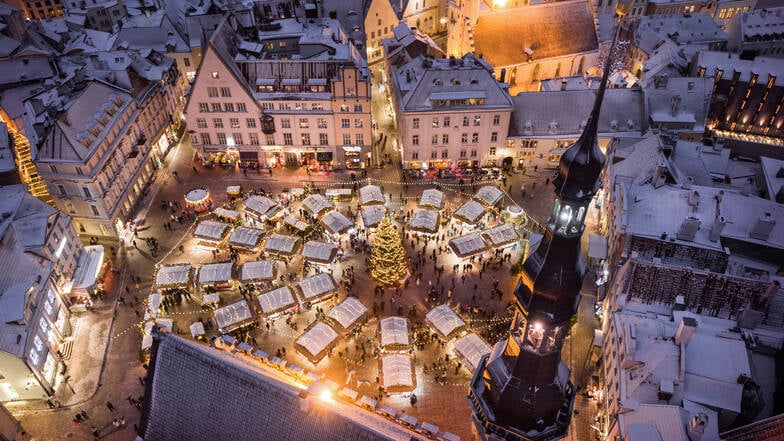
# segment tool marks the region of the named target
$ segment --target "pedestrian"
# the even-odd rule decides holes
[[[88,413],[87,415],[86,411],[82,410],[80,413],[80,414],[84,420],[88,420],[89,418]]]
[[[112,412],[114,411],[115,407],[110,401],[107,401],[106,404],[106,406],[110,412]]]
[[[269,176],[272,176],[273,174],[272,168],[269,168],[268,170]]]

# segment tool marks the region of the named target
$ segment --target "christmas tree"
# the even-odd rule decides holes
[[[395,226],[389,216],[385,215],[379,223],[372,246],[370,261],[371,276],[380,283],[386,286],[394,286],[398,284],[401,278],[407,274],[406,257],[401,237]]]

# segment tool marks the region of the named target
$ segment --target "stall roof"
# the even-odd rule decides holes
[[[270,280],[275,278],[275,262],[271,260],[262,260],[258,261],[245,262],[241,267],[240,280],[243,282],[251,282],[263,280]]]
[[[241,301],[219,308],[214,311],[216,323],[219,329],[225,332],[230,329],[235,325],[241,324],[243,322],[252,319],[252,314],[247,301],[241,299]]]
[[[335,210],[326,213],[321,220],[325,227],[333,234],[342,234],[355,225],[354,223],[341,213]]]
[[[201,335],[205,335],[205,330],[204,326],[202,322],[197,321],[197,322],[192,323],[190,326],[190,331],[193,338],[195,338]]]
[[[264,233],[261,229],[245,227],[236,227],[228,240],[231,245],[249,249],[256,248],[259,244]]]
[[[361,214],[363,221],[364,226],[368,228],[374,227],[378,225],[381,220],[386,212],[386,207],[383,205],[377,205],[370,205],[366,206],[361,209]]]
[[[302,204],[312,215],[317,216],[326,211],[334,208],[334,204],[325,197],[319,194],[312,194],[303,200]]]
[[[407,355],[399,354],[385,355],[381,359],[381,364],[384,389],[393,389],[404,388],[412,390],[415,388],[415,382],[411,357]]]
[[[348,297],[328,312],[327,317],[339,323],[343,329],[348,329],[356,323],[367,311],[367,307],[354,297]]]
[[[519,240],[519,235],[513,225],[507,224],[500,224],[482,232],[482,236],[490,247],[498,247]]]
[[[287,309],[297,304],[293,294],[288,286],[283,286],[258,295],[257,299],[263,313],[266,314],[271,314]]]
[[[266,196],[254,195],[249,197],[245,201],[245,210],[259,217],[264,216],[271,217],[271,212],[277,212],[278,204],[273,200]]]
[[[218,293],[212,293],[208,294],[204,294],[202,298],[202,305],[205,305],[213,303],[218,304],[220,301],[220,297]]]
[[[469,333],[455,342],[454,349],[458,356],[460,356],[464,361],[467,367],[473,372],[479,364],[482,357],[490,353],[492,349],[490,345],[485,342],[481,337],[474,333]]]
[[[311,226],[307,223],[290,215],[287,215],[284,219],[284,223],[289,226],[293,227],[295,229],[300,232],[304,232]]]
[[[159,292],[150,294],[147,298],[147,306],[145,312],[144,320],[151,319],[156,319],[160,311],[160,306],[162,302],[162,294]]]
[[[444,193],[438,190],[434,189],[425,189],[419,201],[419,207],[429,207],[440,210],[444,208],[445,201],[444,197]]]
[[[454,252],[461,258],[480,253],[485,250],[486,245],[480,233],[471,233],[450,240],[448,243]]]
[[[392,345],[409,346],[410,343],[408,327],[408,319],[403,317],[387,317],[379,321],[381,346],[384,347]]]
[[[228,218],[233,220],[238,218],[239,214],[237,211],[231,210],[226,209],[221,207],[219,207],[213,210],[213,214],[217,215],[218,216]]]
[[[266,240],[263,251],[275,254],[293,255],[296,251],[299,242],[299,238],[295,236],[276,234],[271,234]]]
[[[301,291],[305,301],[313,301],[333,293],[337,287],[335,282],[331,275],[327,273],[321,273],[305,278],[298,283],[298,286]]]
[[[329,243],[311,240],[306,243],[305,244],[301,253],[304,259],[314,262],[327,264],[332,262],[337,254],[338,250],[336,245]]]
[[[229,228],[229,224],[210,220],[206,220],[199,223],[199,224],[194,232],[194,236],[216,240],[221,240],[226,234]]]
[[[359,188],[360,198],[360,205],[379,204],[384,204],[385,200],[382,192],[379,186],[375,185],[367,185]]]
[[[454,213],[454,215],[457,219],[469,224],[475,224],[483,216],[485,211],[484,207],[481,203],[472,200],[467,202],[459,207]]]
[[[338,337],[338,333],[325,323],[318,322],[296,340],[297,344],[305,349],[313,359],[320,358],[319,355],[332,345]]]
[[[99,271],[104,261],[104,247],[101,245],[96,245],[92,246],[85,246],[79,257],[76,269],[72,278],[73,282],[73,289],[87,289],[91,288],[95,285]]]
[[[207,285],[217,283],[230,281],[232,276],[233,262],[222,262],[220,263],[204,264],[199,270],[198,282],[203,285]]]
[[[146,350],[152,346],[152,338],[151,334],[152,330],[154,324],[156,324],[161,328],[165,328],[172,333],[173,329],[173,323],[174,323],[172,318],[160,318],[148,321],[144,325],[144,330],[141,347],[142,350]]]
[[[427,313],[426,316],[427,321],[443,336],[448,337],[455,331],[465,326],[465,322],[450,308],[446,305],[439,305]]]
[[[352,196],[352,189],[340,188],[331,188],[325,190],[324,195],[328,198],[346,196]]]
[[[485,204],[489,206],[493,206],[501,200],[503,196],[503,192],[498,188],[494,186],[483,186],[474,194],[474,199]]]
[[[434,233],[438,230],[439,211],[427,209],[420,209],[415,211],[409,223],[409,228],[418,231],[430,233]]]
[[[190,282],[191,272],[192,268],[190,264],[177,264],[173,265],[168,265],[160,267],[157,272],[155,285],[158,287],[178,287],[185,286]]]

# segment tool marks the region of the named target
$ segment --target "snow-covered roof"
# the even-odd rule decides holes
[[[72,278],[72,289],[88,289],[94,286],[97,280],[97,276],[104,261],[105,250],[103,245],[95,245],[93,246],[85,246],[79,256],[78,262]]]
[[[190,331],[193,338],[195,338],[201,335],[205,335],[205,331],[204,324],[198,321],[193,323],[190,326]]]
[[[325,190],[324,195],[327,199],[334,198],[349,198],[353,196],[353,191],[349,188],[331,188]]]
[[[454,332],[464,327],[465,323],[453,310],[446,305],[439,305],[426,314],[426,319],[435,329],[438,333],[445,337],[449,337]]]
[[[507,224],[501,224],[481,232],[482,236],[490,247],[498,247],[519,240],[519,235],[513,225]]]
[[[448,243],[455,254],[462,258],[483,252],[486,248],[486,244],[480,233],[472,233],[451,239]]]
[[[314,262],[321,263],[331,263],[337,254],[338,250],[336,245],[329,243],[311,240],[304,244],[301,254],[304,259]]]
[[[247,301],[242,300],[235,303],[214,310],[215,320],[218,327],[222,332],[228,332],[242,323],[254,319]]]
[[[476,200],[485,204],[489,206],[493,206],[501,200],[503,196],[503,192],[498,188],[494,186],[483,186],[477,191],[473,197]]]
[[[162,294],[158,292],[150,294],[147,298],[144,320],[157,318],[157,317],[160,312],[160,306],[162,302]]]
[[[246,262],[241,266],[240,280],[243,282],[254,282],[264,280],[270,280],[275,278],[276,266],[275,262],[271,260],[261,260]]]
[[[331,295],[336,290],[337,286],[331,275],[327,273],[320,273],[301,280],[297,285],[301,292],[305,301],[315,301],[325,296]]]
[[[271,234],[266,240],[264,247],[264,251],[268,253],[279,254],[290,256],[296,252],[299,242],[299,238],[295,236],[276,234]]]
[[[355,225],[354,223],[341,213],[335,210],[326,213],[321,220],[325,227],[333,234],[342,234]]]
[[[202,305],[206,305],[213,304],[217,305],[220,301],[220,297],[218,293],[211,293],[207,294],[202,295]]]
[[[177,264],[173,265],[166,265],[159,268],[156,274],[156,281],[155,283],[156,287],[168,287],[183,286],[187,285],[190,281],[191,272],[192,268],[190,264]]]
[[[395,316],[382,319],[379,323],[380,337],[381,346],[384,347],[390,346],[403,347],[407,347],[410,345],[410,341],[408,327],[408,319],[404,317],[398,317]]]
[[[306,231],[310,226],[310,224],[293,216],[287,215],[284,219],[285,225],[289,226],[300,232]]]
[[[467,202],[459,207],[454,213],[453,216],[459,220],[469,224],[475,224],[484,214],[485,210],[484,206],[480,203],[472,200]]]
[[[444,193],[438,190],[434,189],[425,189],[419,201],[419,207],[429,207],[440,210],[444,208],[445,200]]]
[[[172,318],[157,318],[157,319],[148,321],[144,325],[144,329],[141,347],[142,350],[146,350],[152,346],[152,338],[151,334],[153,325],[157,324],[161,328],[166,328],[169,332],[173,332],[173,324],[174,322]]]
[[[383,195],[379,186],[373,185],[367,185],[359,189],[360,195],[360,205],[377,204],[384,204],[385,200]]]
[[[255,228],[241,227],[236,227],[229,238],[229,244],[235,246],[248,249],[252,249],[257,247],[262,239],[263,230]]]
[[[588,249],[587,256],[591,258],[596,258],[603,259],[607,257],[608,249],[607,238],[608,237],[592,233],[589,236],[589,244]]]
[[[353,326],[368,310],[366,306],[355,297],[348,297],[328,312],[327,317],[339,323],[342,328],[347,330]]]
[[[222,262],[202,265],[199,270],[198,279],[199,284],[204,285],[208,285],[227,282],[231,280],[233,266],[233,262]]]
[[[230,219],[237,219],[239,215],[238,211],[233,210],[229,210],[222,207],[217,207],[219,208],[214,209],[212,213],[217,216]]]
[[[226,235],[230,226],[229,224],[210,220],[207,220],[200,222],[194,232],[194,236],[219,241],[223,239]]]
[[[334,208],[334,204],[327,199],[326,197],[319,194],[312,194],[303,200],[302,204],[312,215],[317,216],[326,211]]]
[[[275,201],[266,196],[252,195],[245,200],[245,210],[259,217],[264,216],[270,217],[275,214],[270,213],[277,213],[278,205]]]
[[[455,342],[454,349],[458,356],[464,360],[464,363],[472,373],[480,363],[482,356],[489,354],[492,348],[478,335],[474,333],[469,333]]]
[[[406,390],[413,390],[416,385],[411,357],[407,355],[399,354],[392,354],[381,357],[381,370],[383,386],[387,391],[398,392]]]
[[[272,314],[291,307],[295,305],[296,301],[292,292],[288,286],[283,286],[261,294],[260,293],[257,297],[258,302],[264,314]]]
[[[382,205],[375,204],[362,207],[361,212],[361,217],[362,217],[364,226],[368,228],[377,226],[382,219],[386,211],[386,207]]]
[[[427,209],[419,209],[413,213],[411,220],[409,222],[409,228],[417,231],[421,231],[429,233],[434,233],[437,231],[439,218],[439,211]]]
[[[338,339],[338,333],[325,323],[317,322],[294,342],[306,351],[306,355],[312,362],[320,360],[326,354],[326,350]]]

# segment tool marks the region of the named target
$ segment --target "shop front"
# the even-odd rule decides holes
[[[322,151],[318,151],[316,154],[316,160],[321,170],[332,170],[333,166],[333,152]]]
[[[357,146],[345,146],[343,147],[345,162],[345,168],[351,169],[364,168],[364,163],[362,162],[361,151],[361,147]]]
[[[239,153],[240,167],[243,168],[257,169],[259,166],[259,153],[256,151],[240,151]]]

